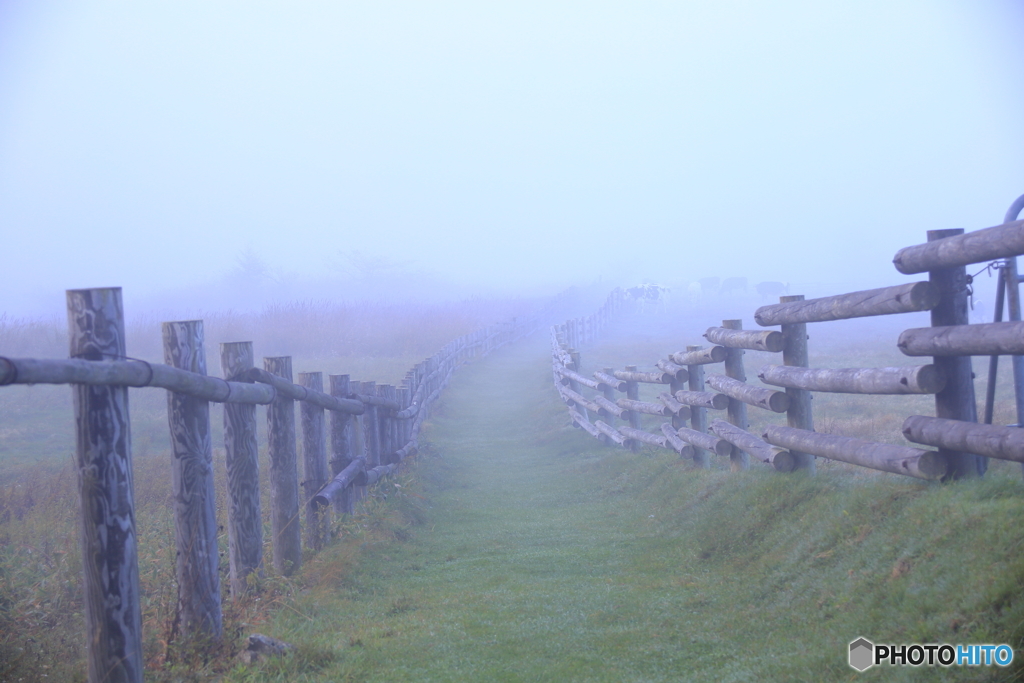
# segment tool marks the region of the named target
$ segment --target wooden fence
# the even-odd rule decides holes
[[[350,512],[368,488],[417,451],[419,431],[432,405],[461,364],[489,353],[539,327],[541,313],[494,325],[460,337],[410,370],[400,386],[351,381],[348,375],[329,375],[327,388],[320,372],[301,373],[294,384],[291,357],[263,358],[263,369],[255,368],[252,342],[223,343],[220,349],[224,378],[208,377],[202,320],[163,323],[164,365],[127,358],[121,288],[67,291],[70,356],[66,361],[0,357],[0,384],[71,384],[73,389],[77,464],[82,514],[81,541],[84,575],[89,681],[143,681],[141,617],[128,398],[128,387],[167,388],[172,454],[179,597],[178,616],[184,633],[218,638],[223,634],[209,408],[209,401],[224,403],[224,434],[228,491],[229,585],[233,597],[253,588],[263,569],[263,530],[259,482],[256,405],[266,405],[273,563],[277,573],[289,576],[302,564],[302,548],[320,549],[327,540],[330,514]],[[304,480],[299,483],[294,402],[299,401]]]
[[[697,466],[708,467],[711,453],[730,457],[731,470],[748,469],[751,457],[781,471],[814,470],[817,456],[931,481],[983,475],[989,457],[1024,463],[1024,429],[990,424],[996,360],[1000,355],[1024,356],[1024,328],[1018,307],[1008,323],[968,324],[969,281],[966,265],[1002,259],[1000,279],[1012,301],[1018,286],[1016,256],[1024,253],[1024,221],[1015,219],[1024,204],[1024,196],[1015,203],[1005,224],[965,234],[963,230],[928,230],[926,243],[901,249],[892,261],[903,274],[929,273],[926,281],[807,300],[802,296],[782,296],[779,304],[758,307],[753,317],[759,326],[773,330],[744,330],[740,320],[726,320],[703,334],[710,347],[691,345],[655,363],[655,371],[641,372],[633,365],[618,371],[608,367],[587,377],[581,374],[578,349],[606,327],[609,313],[623,305],[622,292],[615,291],[595,314],[551,327],[552,368],[556,388],[569,410],[571,423],[606,443],[635,449],[641,444],[655,445],[694,459]],[[819,369],[808,368],[807,325],[812,323],[930,310],[932,327],[904,330],[896,345],[907,357],[932,356],[931,364],[910,367]],[[879,443],[814,431],[811,407],[811,391],[877,395],[934,394],[935,416],[907,416],[902,428],[906,440],[931,449]],[[992,356],[985,424],[979,424],[970,356]],[[781,362],[764,366],[756,372],[763,383],[779,389],[748,384],[742,356],[744,348],[781,354]],[[770,425],[760,434],[749,433],[747,406],[787,416],[787,425]],[[638,383],[665,385],[656,402],[638,401]],[[641,430],[640,413],[666,417],[657,434]],[[725,411],[724,418],[709,419],[708,411]],[[1018,415],[1022,387],[1018,386]],[[709,372],[720,363],[721,372]]]

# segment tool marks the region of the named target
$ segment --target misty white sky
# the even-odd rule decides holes
[[[355,251],[472,286],[531,292],[595,280],[684,282],[707,276],[879,286],[909,281],[890,265],[897,248],[924,241],[926,229],[994,226],[1024,185],[1024,3],[1013,0],[693,2],[209,2],[137,3],[0,0],[0,312],[62,314],[66,288],[121,285],[127,301],[223,278],[243,252],[257,255],[277,272],[324,278],[343,253]]]

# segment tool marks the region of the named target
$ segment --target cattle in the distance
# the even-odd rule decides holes
[[[747,290],[747,277],[731,277],[723,280],[719,289],[719,293],[722,295],[729,295],[741,291],[746,294]]]
[[[624,291],[627,298],[635,302],[638,311],[644,313],[657,310],[664,312],[666,308],[667,302],[670,292],[670,288],[652,283],[645,283],[640,285],[628,288]]]
[[[789,283],[784,283],[776,281],[759,282],[756,286],[756,290],[763,301],[789,294]]]
[[[717,293],[720,283],[720,278],[716,277],[706,277],[700,279],[697,281],[700,286],[702,294],[707,295]]]

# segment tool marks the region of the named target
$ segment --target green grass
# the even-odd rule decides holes
[[[846,665],[847,643],[860,635],[877,642],[1009,643],[1018,651],[1024,639],[1024,493],[1018,469],[952,485],[931,485],[843,466],[822,466],[817,477],[777,474],[762,466],[734,475],[719,461],[711,471],[697,471],[667,452],[631,453],[602,446],[581,431],[572,429],[552,389],[544,341],[536,340],[500,352],[457,373],[425,434],[429,447],[396,482],[385,483],[386,505],[362,521],[360,533],[373,534],[357,554],[340,545],[321,554],[305,569],[300,588],[263,631],[300,645],[298,654],[262,666],[239,667],[224,678],[228,681],[624,681],[1020,680],[1022,654],[1011,669],[873,669],[859,675]]]

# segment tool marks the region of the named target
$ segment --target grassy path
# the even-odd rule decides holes
[[[896,477],[865,483],[828,470],[813,479],[779,476],[763,469],[737,476],[721,470],[693,471],[672,454],[633,454],[606,448],[570,429],[551,388],[542,340],[514,345],[456,373],[425,434],[430,447],[410,470],[405,486],[385,485],[390,512],[372,512],[364,521],[364,546],[337,544],[306,565],[308,588],[272,625],[271,634],[303,645],[303,655],[290,661],[229,675],[227,680],[420,681],[711,681],[934,680],[1016,680],[1021,671],[876,669],[860,675],[845,665],[845,645],[860,634],[880,642],[1019,642],[1024,622],[1024,564],[1017,550],[1024,541],[1024,506],[1020,481],[999,479],[934,488]],[[376,543],[374,529],[399,536]],[[987,558],[971,567],[964,557]]]
[[[417,468],[430,502],[423,521],[403,542],[363,549],[356,575],[340,578],[341,589],[331,598],[321,592],[302,609],[312,621],[284,614],[296,636],[320,637],[326,645],[347,645],[339,661],[310,678],[328,680],[419,681],[569,681],[678,680],[693,655],[682,651],[679,643],[691,641],[680,615],[679,579],[651,553],[650,543],[662,544],[644,531],[648,517],[613,492],[591,490],[585,470],[599,457],[578,451],[590,443],[567,429],[550,390],[550,373],[544,371],[544,345],[534,340],[502,351],[456,374],[427,437],[433,447]]]

